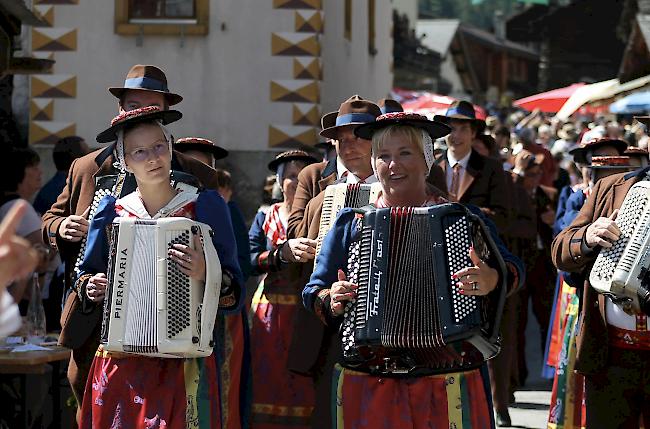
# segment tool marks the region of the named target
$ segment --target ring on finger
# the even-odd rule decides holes
[[[471,282],[471,286],[472,288],[471,290],[475,291],[479,289],[477,282]]]

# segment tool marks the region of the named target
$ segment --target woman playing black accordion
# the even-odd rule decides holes
[[[428,427],[486,428],[494,426],[488,375],[485,364],[480,362],[469,369],[449,367],[448,371],[442,370],[405,373],[377,372],[377,367],[350,364],[341,356],[334,375],[337,385],[335,402],[337,427],[362,428],[389,427],[411,428]],[[434,160],[432,140],[441,137],[450,131],[445,125],[411,113],[392,113],[378,117],[377,121],[357,128],[354,133],[363,138],[372,137],[372,165],[382,187],[382,193],[375,204],[376,208],[405,207],[429,207],[447,203],[438,191],[427,185],[426,178]],[[356,297],[358,286],[349,281],[348,254],[357,251],[353,244],[360,239],[360,214],[350,209],[343,209],[323,243],[321,252],[317,258],[317,266],[303,293],[303,300],[306,307],[316,313],[324,323],[335,327],[342,324],[345,305]],[[486,299],[503,293],[503,287],[510,289],[519,287],[523,273],[522,263],[503,246],[492,223],[475,207],[467,207],[469,211],[483,220],[507,267],[500,276],[493,258],[481,260],[479,251],[471,248],[468,255],[473,265],[457,271],[450,270],[459,296],[480,296]]]

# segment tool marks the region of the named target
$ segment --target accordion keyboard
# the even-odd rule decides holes
[[[469,255],[468,254],[471,244],[469,226],[466,218],[458,218],[445,228],[445,234],[446,248],[448,249],[449,271],[450,276],[449,281],[452,286],[452,293],[454,316],[455,322],[459,323],[477,309],[477,299],[473,296],[461,295],[454,286],[457,281],[451,276],[456,272],[470,265]]]
[[[111,188],[100,188],[96,190],[91,203],[88,218],[89,221],[92,220],[96,212],[100,202],[105,196],[113,194]],[[82,238],[80,244],[80,248],[79,253],[76,259],[74,269],[75,274],[79,275],[80,266],[83,260],[85,254],[85,250],[87,246],[87,233]]]
[[[619,238],[612,247],[601,251],[592,269],[591,276],[595,276],[600,282],[610,282],[613,276],[617,265],[638,223],[642,220],[641,217],[648,202],[648,198],[646,189],[633,187],[630,191],[619,211],[619,215],[616,219],[616,223],[622,233]],[[633,257],[631,262],[621,260],[622,265],[627,262],[627,271],[632,270]],[[638,252],[628,252],[629,256],[639,253]]]
[[[169,258],[167,260],[167,271],[169,288],[167,297],[168,301],[168,307],[174,310],[167,313],[167,338],[173,338],[178,334],[190,326],[191,319],[189,310],[191,306],[190,297],[190,278],[180,270],[179,265]],[[175,244],[190,245],[190,234],[188,230],[167,232],[166,240],[170,248]]]

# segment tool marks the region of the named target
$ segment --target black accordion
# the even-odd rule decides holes
[[[342,339],[344,366],[380,374],[410,375],[431,374],[466,370],[478,367],[485,361],[495,356],[500,350],[499,329],[506,293],[505,283],[507,276],[505,265],[488,229],[479,218],[460,204],[451,203],[428,207],[409,207],[377,209],[366,211],[361,222],[360,238],[351,245],[348,264],[348,279],[358,285],[357,298],[346,306],[342,328]],[[488,296],[469,296],[458,293],[456,282],[451,275],[462,269],[473,265],[469,257],[469,250],[472,245],[480,257],[499,272],[500,285]]]

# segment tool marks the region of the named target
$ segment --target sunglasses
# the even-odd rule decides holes
[[[138,162],[142,162],[148,159],[153,154],[154,157],[159,157],[169,152],[169,147],[167,143],[164,143],[158,143],[152,147],[148,148],[139,148],[135,150],[128,153],[127,154],[133,161]]]

